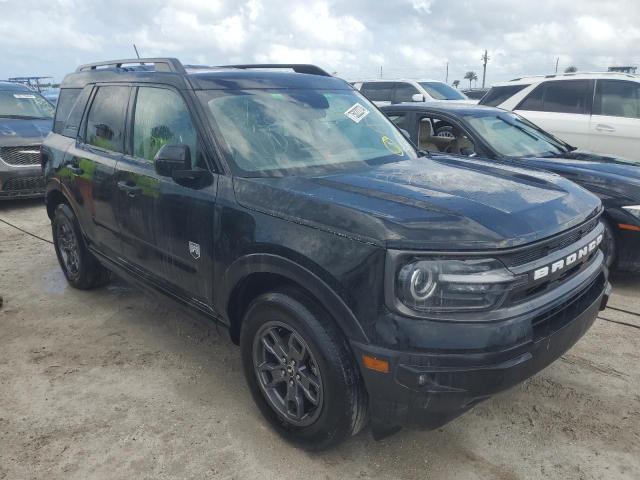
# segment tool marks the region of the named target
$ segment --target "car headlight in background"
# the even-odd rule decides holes
[[[395,283],[396,296],[405,306],[420,314],[443,312],[460,312],[489,310],[498,307],[511,289],[525,281],[527,276],[516,276],[504,267],[502,263],[494,259],[435,259],[433,260],[416,260],[406,264],[399,269]]]
[[[640,205],[637,205],[633,206],[627,206],[621,207],[624,209],[632,215],[639,219],[640,219]]]

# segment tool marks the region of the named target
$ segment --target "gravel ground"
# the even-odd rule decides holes
[[[0,294],[5,300],[0,312],[0,479],[111,479],[115,478],[274,479],[306,478],[323,479],[639,479],[640,471],[640,276],[614,276],[612,303],[590,331],[570,352],[532,379],[486,402],[436,432],[404,431],[377,443],[366,430],[331,452],[307,454],[282,441],[263,420],[254,407],[242,375],[238,351],[223,331],[147,296],[117,279],[107,288],[84,293],[68,287],[58,266],[52,245],[0,222]],[[0,218],[48,240],[51,236],[48,218],[40,201],[0,203]]]

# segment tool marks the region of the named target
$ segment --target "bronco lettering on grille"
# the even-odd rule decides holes
[[[534,281],[544,278],[576,263],[576,262],[583,261],[599,246],[603,239],[603,235],[601,233],[596,239],[567,256],[549,265],[536,269],[533,273],[533,277]]]

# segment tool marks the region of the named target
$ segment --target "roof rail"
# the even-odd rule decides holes
[[[135,59],[128,59],[114,60],[92,63],[81,65],[76,69],[76,72],[95,70],[99,67],[106,67],[121,68],[125,65],[148,65],[153,64],[157,72],[169,72],[185,74],[186,72],[181,62],[175,58],[137,58]]]
[[[290,69],[297,73],[325,76],[332,77],[329,73],[317,66],[310,64],[242,64],[238,65],[225,65],[220,67],[225,68],[250,69]]]

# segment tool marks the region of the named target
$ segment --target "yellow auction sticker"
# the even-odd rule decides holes
[[[404,152],[402,148],[393,141],[393,140],[386,136],[381,136],[381,140],[386,149],[390,151],[392,153],[399,156],[403,156]]]

